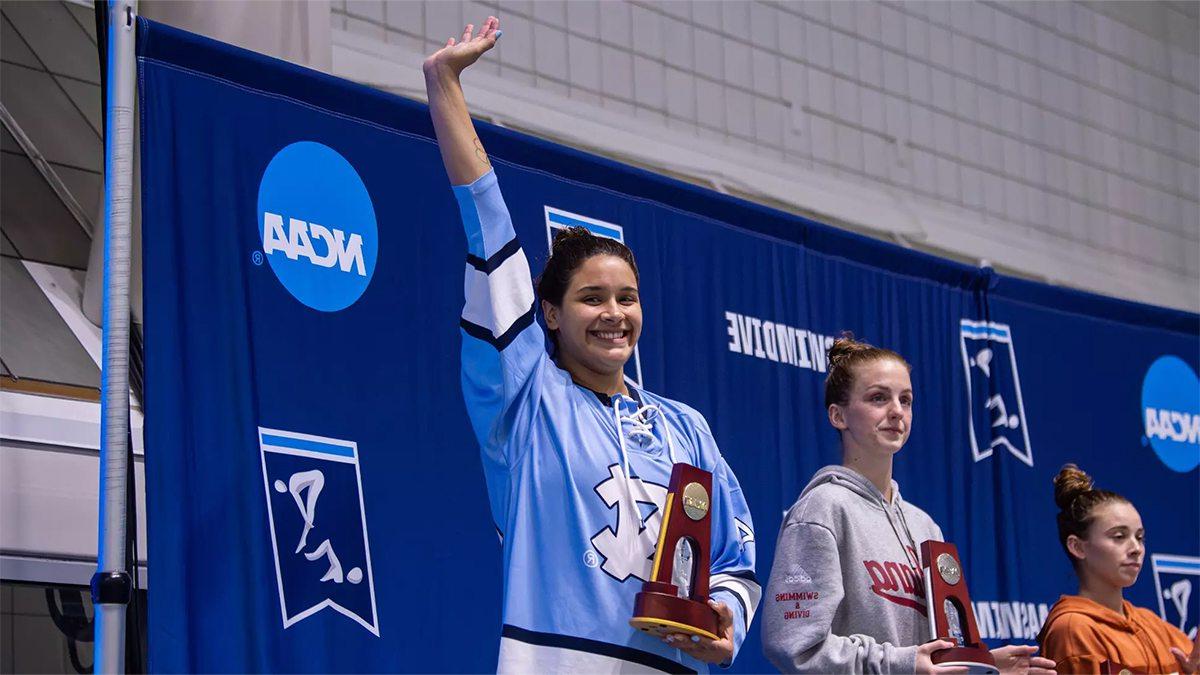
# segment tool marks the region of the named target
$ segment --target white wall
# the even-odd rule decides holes
[[[1157,304],[1200,310],[1200,60],[1197,56],[1199,6],[1185,3],[963,2],[630,2],[581,0],[521,2],[334,0],[332,26],[365,44],[388,44],[399,69],[417,69],[420,60],[401,55],[428,53],[470,21],[497,14],[506,33],[499,48],[475,69],[515,93],[532,90],[551,100],[568,99],[581,118],[620,115],[636,120],[645,135],[666,127],[703,146],[718,144],[751,165],[777,166],[833,180],[848,190],[885,196],[917,214],[919,247],[992,262],[1030,276]],[[786,198],[782,204],[885,233],[903,228],[888,222],[855,223],[855,215]]]

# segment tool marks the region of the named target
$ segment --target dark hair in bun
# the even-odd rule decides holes
[[[614,239],[595,235],[584,227],[574,226],[560,229],[554,236],[551,247],[551,253],[542,273],[536,281],[536,289],[539,297],[557,307],[561,307],[567,289],[574,274],[582,264],[592,257],[599,255],[611,255],[625,261],[633,271],[635,280],[640,280],[638,268],[631,250],[624,244]],[[550,338],[557,344],[557,331],[550,330]]]
[[[905,366],[911,373],[911,365],[899,354],[893,350],[876,347],[866,342],[857,340],[851,332],[845,331],[834,342],[827,352],[828,364],[828,373],[825,383],[825,409],[834,404],[844,405],[848,403],[850,393],[853,387],[855,375],[854,370],[858,365],[878,360],[893,359]]]
[[[1067,540],[1071,534],[1084,540],[1093,519],[1093,511],[1100,505],[1111,502],[1120,502],[1129,503],[1126,498],[1114,492],[1095,488],[1091,477],[1074,464],[1069,463],[1063,466],[1054,479],[1054,500],[1059,509],[1057,524],[1060,543],[1074,566],[1079,561],[1072,555],[1067,547]]]

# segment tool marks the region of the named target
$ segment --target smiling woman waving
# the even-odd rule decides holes
[[[761,592],[754,575],[754,545],[750,515],[737,480],[722,457],[704,418],[690,407],[632,386],[622,375],[643,328],[637,264],[626,245],[574,227],[558,233],[534,296],[529,266],[518,241],[490,161],[474,129],[460,84],[459,74],[497,43],[500,22],[491,16],[476,34],[472,24],[424,62],[431,114],[441,154],[459,206],[467,238],[466,303],[463,310],[462,383],[468,410],[481,450],[493,516],[503,542],[504,595],[499,670],[521,672],[625,672],[650,669],[676,673],[705,670],[709,663],[731,663],[746,634]],[[721,618],[718,639],[669,637],[660,640],[630,627],[634,597],[650,574],[670,473],[677,461],[713,472],[711,605]],[[544,334],[534,315],[540,305],[554,350],[547,354]]]

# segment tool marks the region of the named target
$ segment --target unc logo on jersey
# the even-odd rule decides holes
[[[1154,361],[1148,369],[1144,378],[1141,397],[1144,427],[1143,443],[1151,446],[1161,461],[1173,471],[1188,472],[1200,465],[1200,379],[1185,361],[1175,356],[1163,356]]]
[[[668,487],[633,477],[627,483],[621,465],[616,464],[608,466],[609,476],[593,489],[609,509],[616,509],[616,528],[607,526],[591,538],[592,545],[603,559],[599,568],[622,583],[632,576],[645,582],[650,579]],[[626,495],[627,485],[630,494]]]
[[[980,322],[963,319],[960,323],[960,342],[970,414],[969,423],[970,441],[975,462],[991,457],[997,449],[1007,452],[1029,466],[1034,464],[1023,402],[1016,358],[1009,325],[991,322]]]
[[[374,273],[378,251],[378,235],[374,207],[363,181],[347,160],[334,150],[320,143],[301,141],[287,146],[278,152],[268,165],[260,183],[258,201],[258,231],[262,244],[262,253],[279,281],[300,303],[317,310],[331,312],[342,310],[356,302],[366,289]]]
[[[259,427],[258,431],[268,517],[284,629],[328,607],[348,617],[378,637],[379,631],[356,442]]]
[[[544,206],[545,221],[547,234],[548,248],[552,249],[553,238],[559,230],[569,227],[583,227],[597,236],[606,237],[624,243],[623,228],[620,226],[548,206]],[[635,346],[632,357],[625,365],[625,379],[639,387],[642,386],[642,372],[640,362],[639,348]]]
[[[1159,554],[1152,554],[1151,558],[1160,615],[1165,621],[1177,627],[1191,639],[1195,641],[1200,624],[1200,563],[1200,557]]]
[[[740,546],[743,548],[747,545],[755,542],[754,533],[750,525],[735,516],[734,521]]]

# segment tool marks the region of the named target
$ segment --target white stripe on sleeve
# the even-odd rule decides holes
[[[714,589],[718,587],[726,589],[735,594],[742,600],[748,614],[745,618],[748,631],[751,624],[761,597],[762,590],[760,585],[753,581],[743,578],[726,574],[717,573],[710,576],[710,588]]]
[[[468,264],[465,270],[465,304],[461,318],[491,332],[493,336],[499,338],[520,318],[529,311],[534,299],[530,269],[523,251],[519,251],[512,255],[489,275]]]

